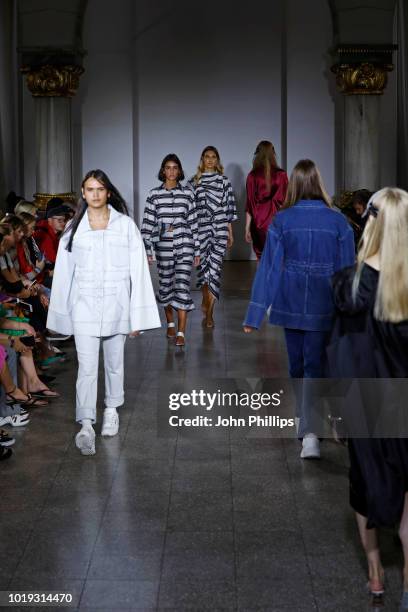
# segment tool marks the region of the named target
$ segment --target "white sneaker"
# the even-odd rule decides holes
[[[103,436],[107,436],[111,437],[117,435],[119,428],[119,416],[116,409],[108,409],[104,411],[102,428],[101,435]]]
[[[320,444],[318,439],[315,435],[311,434],[307,434],[303,439],[302,444],[302,450],[300,456],[303,459],[320,459]]]
[[[82,455],[93,455],[96,453],[95,446],[95,433],[93,427],[87,428],[83,428],[76,434],[75,441],[76,447],[80,450]]]
[[[6,425],[10,425],[14,427],[19,427],[27,425],[30,421],[27,410],[20,414],[16,414],[3,417],[0,417],[0,426]]]

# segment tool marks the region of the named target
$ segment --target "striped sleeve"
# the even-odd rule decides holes
[[[196,203],[194,192],[190,188],[186,190],[188,197],[188,218],[187,222],[191,230],[194,243],[194,254],[196,257],[200,256],[200,245],[198,235],[198,221]]]
[[[235,198],[230,181],[227,178],[225,181],[225,190],[227,221],[230,223],[238,219]]]
[[[157,224],[157,217],[156,208],[152,192],[150,192],[147,198],[144,212],[142,225],[141,232],[143,239],[146,251],[150,256],[152,253],[152,238],[151,240],[152,233],[155,228]]]

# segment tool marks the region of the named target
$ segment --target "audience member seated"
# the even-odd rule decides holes
[[[45,258],[45,275],[44,284],[50,288],[52,283],[52,277],[58,248],[59,238],[65,227],[67,215],[71,213],[71,208],[65,204],[61,198],[55,197],[48,202],[45,213],[45,218],[37,222],[36,229],[34,233],[34,237],[39,247]]]

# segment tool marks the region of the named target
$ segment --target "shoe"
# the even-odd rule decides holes
[[[167,325],[167,338],[172,339],[170,338],[174,338],[176,334],[175,329],[175,323],[173,322],[168,322]]]
[[[102,436],[112,437],[118,434],[119,426],[119,416],[116,410],[109,409],[104,412],[102,428],[101,433]]]
[[[400,612],[408,612],[408,591],[404,591],[402,597],[400,604],[399,611]]]
[[[56,333],[48,332],[48,335],[46,336],[46,340],[50,342],[66,341],[73,337],[71,336],[73,335],[65,335]]]
[[[8,448],[4,448],[0,447],[0,461],[5,460],[11,457],[13,452],[12,449]]]
[[[374,597],[378,597],[384,594],[384,586],[383,581],[377,579],[375,580],[370,579],[367,584],[367,589]]]
[[[176,337],[176,343],[175,341],[176,346],[180,346],[181,347],[185,346],[185,335],[183,332],[179,331],[178,330]]]
[[[302,445],[302,450],[300,456],[303,459],[320,459],[320,444],[318,438],[312,434],[308,434],[303,438]]]
[[[15,443],[15,439],[8,434],[5,430],[0,430],[0,447],[7,447],[11,446]]]
[[[91,426],[90,428],[83,428],[76,434],[75,441],[76,447],[80,450],[81,454],[87,456],[96,454],[95,445],[95,434],[94,430]]]
[[[4,417],[0,417],[0,426],[6,425],[10,425],[13,427],[21,427],[27,425],[30,421],[29,417],[27,412],[23,412],[25,413],[11,415]]]

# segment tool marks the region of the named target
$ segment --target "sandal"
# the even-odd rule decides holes
[[[60,394],[56,392],[49,389],[42,389],[35,391],[31,391],[30,394],[33,398],[45,399],[56,398],[60,397]]]
[[[15,405],[20,405],[21,401],[27,401],[25,400],[20,400],[13,395],[17,389],[18,388],[15,384],[11,391],[7,392],[6,390],[6,405],[10,406],[11,407]]]
[[[176,346],[180,346],[181,347],[185,346],[185,336],[183,332],[179,331],[178,331],[176,335],[176,343],[175,341]]]
[[[175,329],[175,323],[173,322],[168,322],[167,325],[167,338],[169,338],[170,339],[175,337],[176,336]],[[171,333],[170,331],[171,329]]]
[[[34,397],[29,393],[25,394],[27,398],[26,400],[16,398],[13,394],[16,390],[18,386],[14,386],[14,387],[11,391],[6,393],[6,404],[9,406],[20,405],[21,407],[30,406],[44,406],[48,405],[48,402]]]

